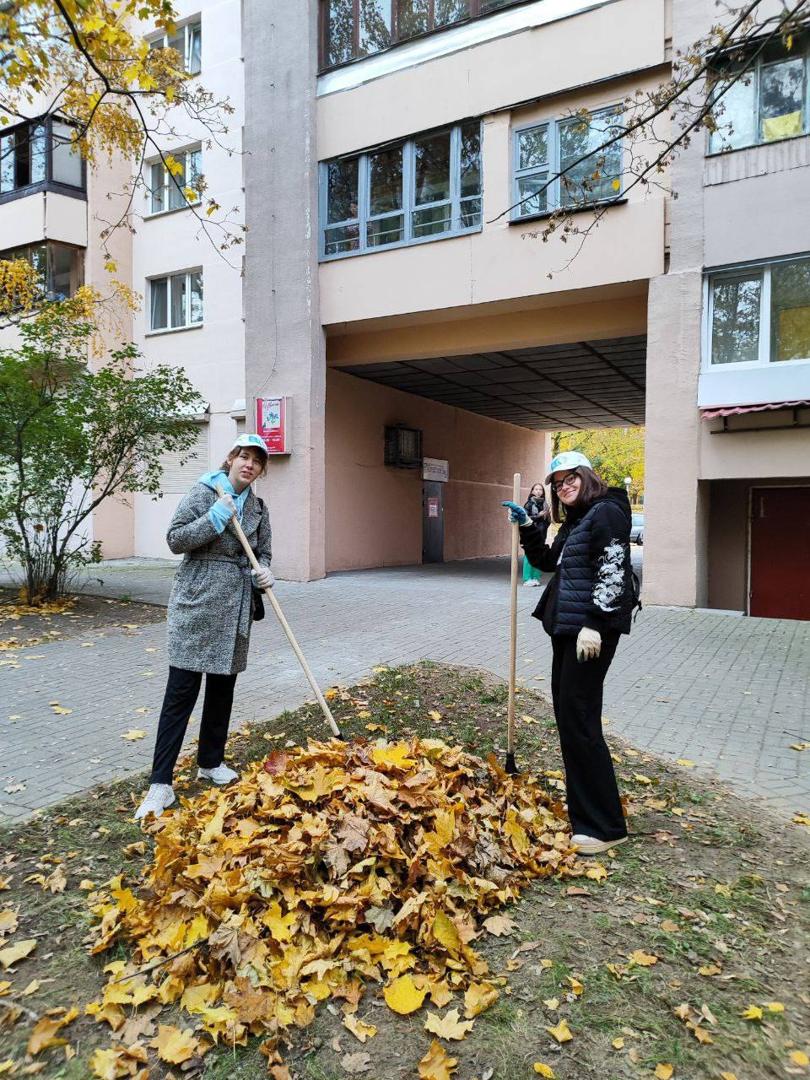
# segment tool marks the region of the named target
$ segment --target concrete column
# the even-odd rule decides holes
[[[245,0],[243,28],[246,114],[244,138],[247,233],[245,267],[245,283],[247,431],[256,429],[256,397],[286,395],[291,398],[292,455],[271,460],[267,478],[258,485],[258,493],[269,502],[274,536],[274,570],[282,578],[305,581],[325,576],[324,497],[325,340],[320,320],[317,247],[318,225],[318,167],[316,138],[317,0],[277,0],[271,6],[259,0]]]

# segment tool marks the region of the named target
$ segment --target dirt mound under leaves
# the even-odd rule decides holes
[[[155,842],[154,863],[135,891],[118,877],[89,898],[96,922],[92,953],[123,945],[130,959],[112,961],[103,997],[87,1009],[118,1034],[112,1049],[97,1051],[91,1064],[96,1075],[135,1076],[146,1057],[131,1023],[134,1005],[154,1019],[165,1005],[188,1014],[185,1029],[162,1023],[151,1045],[163,1061],[179,1065],[205,1052],[212,1042],[244,1043],[250,1034],[264,1037],[271,1075],[287,1076],[279,1053],[290,1030],[312,1023],[318,1003],[331,999],[349,1029],[363,1042],[377,1030],[354,1017],[367,986],[378,985],[392,1011],[406,1015],[427,1004],[456,1007],[434,1022],[438,1036],[444,1024],[468,1024],[499,997],[498,983],[473,943],[483,934],[505,932],[512,924],[500,911],[536,877],[605,873],[577,864],[562,811],[531,777],[508,776],[491,757],[488,763],[434,738],[396,743],[310,743],[307,748],[276,752],[251,766],[234,785],[197,796],[148,826]],[[419,1065],[423,1077],[449,1075],[440,1044]]]

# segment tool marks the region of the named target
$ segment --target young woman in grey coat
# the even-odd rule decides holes
[[[250,484],[266,471],[267,453],[262,437],[251,434],[239,436],[219,471],[203,475],[179,505],[168,528],[167,543],[172,552],[184,555],[173,584],[168,607],[168,637],[169,675],[157,732],[150,787],[136,814],[137,820],[151,813],[157,816],[176,800],[172,786],[173,771],[205,673],[206,683],[198,750],[198,776],[224,785],[238,776],[223,761],[237,673],[245,670],[253,615],[253,583],[260,588],[272,587],[271,532],[267,507],[252,492]],[[263,569],[252,571],[238,538],[228,526],[235,513]]]

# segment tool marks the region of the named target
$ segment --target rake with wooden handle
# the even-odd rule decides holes
[[[342,739],[342,734],[286,619],[280,605],[271,588],[263,590],[273,609],[315,695],[319,705],[332,732],[337,738]],[[230,523],[243,548],[248,559],[253,568],[258,571],[262,569],[235,514]],[[216,489],[221,498],[225,493],[219,484]]]
[[[506,772],[515,775],[518,771],[515,760],[515,704],[516,682],[517,624],[518,567],[519,551],[519,525],[515,522],[512,526],[510,597],[510,647],[509,670],[509,686],[507,716],[507,739]],[[513,502],[520,503],[521,473],[515,473],[513,479]]]

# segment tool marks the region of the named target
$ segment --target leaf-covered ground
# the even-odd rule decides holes
[[[81,637],[92,643],[93,639],[111,631],[128,633],[143,625],[165,620],[165,609],[159,606],[81,594],[38,606],[31,607],[22,602],[16,590],[0,587],[0,655],[0,660],[10,664],[18,663],[14,655],[18,650],[56,641]]]
[[[439,1040],[458,1065],[449,1075],[456,1080],[503,1080],[540,1075],[569,1080],[647,1077],[739,1080],[810,1075],[810,994],[806,983],[810,894],[808,829],[778,822],[762,810],[694,777],[688,763],[671,768],[612,739],[620,785],[627,798],[633,840],[605,859],[606,881],[549,878],[534,884],[507,912],[515,927],[500,937],[485,933],[474,943],[494,974],[507,980],[498,999],[459,1041]],[[108,1027],[82,1012],[102,992],[104,963],[128,959],[123,945],[91,959],[85,944],[91,924],[86,893],[119,872],[136,887],[150,861],[150,842],[130,820],[138,782],[110,785],[0,835],[0,913],[0,928],[17,921],[0,950],[34,939],[32,953],[0,972],[0,1068],[12,1061],[5,1074],[85,1079],[94,1048],[111,1046]],[[503,685],[475,673],[426,663],[415,668],[377,671],[369,684],[338,692],[331,702],[346,736],[439,738],[485,757],[492,749],[502,758],[506,695]],[[307,1080],[337,1080],[355,1075],[376,1080],[413,1076],[436,1036],[424,1028],[430,1005],[408,1016],[397,1016],[372,989],[362,1000],[356,1019],[378,1029],[361,1043],[332,1001],[318,1008],[314,1023],[297,1034],[285,1058],[291,1076]],[[552,797],[560,796],[559,752],[547,705],[538,694],[520,693],[518,764],[542,777]],[[281,747],[323,735],[320,714],[310,706],[232,739],[232,759],[243,765]],[[218,1047],[172,1072],[219,1078],[264,1076],[267,1066],[255,1040],[246,1047]],[[25,1056],[32,1030],[45,1017],[55,1026],[69,1014],[46,1011],[74,1007],[80,1015],[53,1034],[67,1043]],[[146,1043],[154,1036],[147,1011],[131,1019],[130,1038]],[[173,1075],[150,1049],[147,1063],[131,1063],[152,1078]],[[188,793],[198,790],[189,767],[178,785]],[[189,1028],[188,1017],[165,1018],[159,1021]]]

